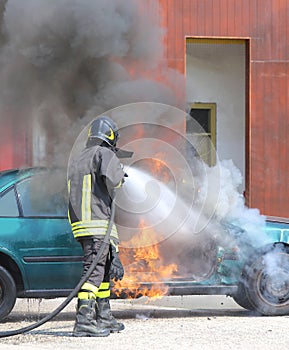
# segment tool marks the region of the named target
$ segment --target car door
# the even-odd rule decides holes
[[[80,279],[82,267],[82,251],[80,245],[73,237],[67,217],[67,201],[65,177],[61,177],[56,171],[38,174],[17,183],[15,189],[20,211],[19,222],[19,234],[20,236],[17,241],[17,250],[23,262],[28,284],[27,289],[31,291],[40,290],[56,289],[63,290],[74,288]]]

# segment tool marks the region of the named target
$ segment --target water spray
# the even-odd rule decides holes
[[[187,246],[191,239],[196,237],[205,231],[215,232],[218,226],[214,221],[214,227],[210,222],[210,217],[203,215],[201,206],[196,205],[193,201],[188,202],[184,201],[177,184],[176,189],[171,189],[170,186],[158,180],[147,172],[141,169],[133,167],[129,167],[126,171],[129,175],[117,197],[116,203],[117,205],[117,224],[123,238],[127,236],[132,237],[139,229],[138,225],[141,219],[145,219],[145,229],[151,229],[160,234],[162,241],[168,238],[174,239],[174,235],[177,234],[175,243],[180,246],[180,251],[183,245]],[[192,198],[194,189],[192,187]],[[153,243],[160,243],[158,241]]]

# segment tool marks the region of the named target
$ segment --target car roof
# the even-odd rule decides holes
[[[8,188],[17,182],[18,182],[24,179],[41,172],[47,171],[47,168],[38,168],[34,167],[36,168],[11,169],[2,171],[0,171],[0,192]]]

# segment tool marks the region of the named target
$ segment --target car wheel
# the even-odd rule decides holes
[[[239,282],[238,287],[236,294],[232,295],[233,298],[236,303],[242,307],[250,311],[255,309],[254,307],[248,298],[246,290],[246,288],[243,282]]]
[[[281,244],[277,244],[272,250],[257,257],[250,265],[246,266],[245,273],[246,284],[245,293],[249,301],[253,306],[255,310],[264,315],[284,315],[289,314],[289,248]]]
[[[14,306],[16,301],[16,288],[14,280],[10,274],[7,270],[0,266],[0,320],[7,316],[10,313]]]

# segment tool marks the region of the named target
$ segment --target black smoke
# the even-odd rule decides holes
[[[143,101],[151,101],[177,105],[178,102],[173,91],[164,84],[154,79],[154,74],[144,74],[144,72],[154,72],[167,77],[172,74],[179,79],[178,74],[168,69],[164,63],[163,45],[164,31],[160,24],[160,7],[156,6],[157,1],[125,0],[14,0],[2,1],[0,8],[0,24],[1,28],[0,45],[0,109],[14,109],[9,118],[22,129],[29,128],[35,133],[33,126],[37,123],[39,132],[48,135],[51,144],[58,149],[57,154],[67,152],[72,143],[69,142],[77,135],[87,120],[107,110],[127,103]],[[71,132],[64,136],[67,129]]]

